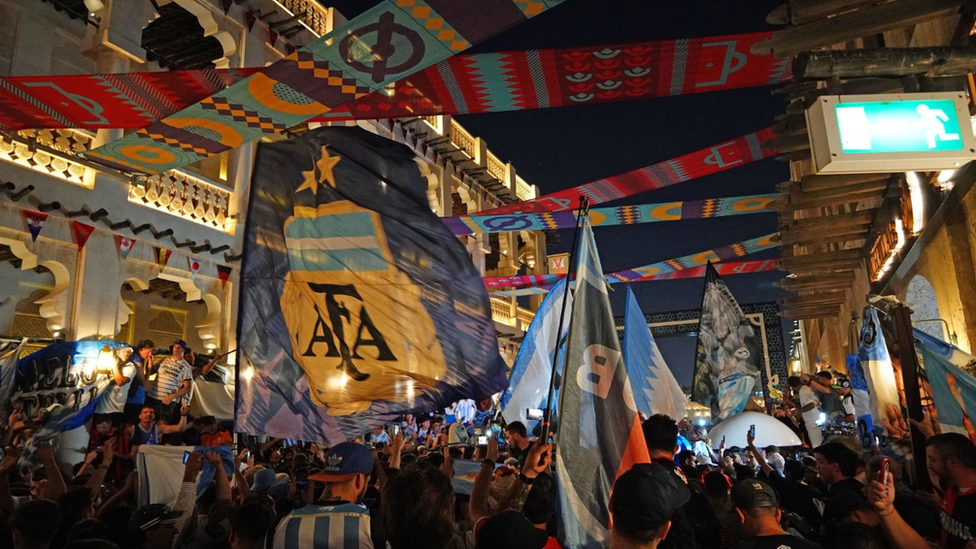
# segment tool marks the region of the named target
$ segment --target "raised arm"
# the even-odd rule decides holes
[[[908,525],[894,507],[895,494],[893,474],[888,473],[887,482],[889,489],[876,480],[871,481],[867,488],[868,500],[881,519],[882,531],[891,549],[928,549],[930,545],[912,527]]]
[[[473,528],[477,525],[478,521],[489,516],[488,499],[490,492],[490,487],[495,464],[499,459],[499,455],[496,437],[490,437],[488,442],[487,453],[487,458],[483,463],[474,481],[470,497],[468,510],[469,520]]]

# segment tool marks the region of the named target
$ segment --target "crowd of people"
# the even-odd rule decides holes
[[[0,548],[231,548],[557,549],[557,491],[553,459],[573,459],[574,448],[536,439],[523,422],[496,424],[490,401],[456,403],[445,415],[406,416],[353,440],[329,447],[321,443],[237,436],[237,440],[213,418],[187,416],[187,400],[192,391],[193,369],[183,342],[174,342],[170,356],[154,367],[153,344],[120,351],[109,402],[92,420],[88,455],[78,464],[60,463],[52,446],[39,445],[29,461],[19,459],[31,422],[14,409],[3,431],[4,456],[0,464]],[[929,477],[909,483],[901,463],[862,449],[854,437],[835,436],[814,446],[757,448],[751,432],[745,448],[714,447],[703,428],[683,428],[671,417],[655,414],[642,422],[650,462],[633,466],[616,480],[609,503],[612,529],[601,545],[612,548],[871,549],[976,548],[976,445],[963,434],[929,432],[926,448]],[[185,455],[178,495],[172,501],[140,505],[140,479],[133,462],[142,445],[171,444],[194,447]],[[145,391],[143,403],[133,402],[132,382]],[[797,402],[799,415],[805,413],[802,395]],[[822,388],[838,385],[824,378]]]

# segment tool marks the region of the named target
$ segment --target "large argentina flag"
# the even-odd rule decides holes
[[[955,432],[964,434],[976,444],[976,431],[970,413],[976,414],[976,380],[971,373],[976,362],[976,357],[944,341],[934,337],[918,329],[913,329],[916,340],[916,349],[922,361],[935,409],[938,422],[943,432]]]
[[[872,307],[868,307],[861,327],[858,361],[863,379],[868,392],[870,409],[870,422],[863,425],[859,419],[859,430],[871,425],[875,434],[888,434],[890,423],[889,418],[897,418],[901,416],[900,398],[892,363],[876,310]],[[859,375],[855,372],[852,376],[852,388],[861,384],[860,380],[854,381]]]
[[[633,390],[634,399],[638,410],[648,416],[655,414],[664,414],[679,422],[685,415],[686,397],[664,359],[652,335],[650,328],[631,288],[628,289],[624,319],[623,358]]]
[[[547,408],[548,390],[552,374],[553,356],[556,352],[557,342],[562,350],[569,324],[568,319],[573,303],[572,292],[565,292],[566,279],[556,284],[539,307],[527,331],[516,358],[509,379],[509,388],[503,393],[501,401],[502,414],[507,423],[518,421],[527,423],[526,410],[530,408]],[[562,333],[557,335],[560,317],[563,308],[564,294],[566,298],[566,319],[563,324]],[[563,362],[561,355],[556,363],[561,366]]]
[[[237,429],[242,432],[303,440],[344,441],[403,413],[442,408],[462,398],[484,398],[506,387],[505,366],[499,354],[487,294],[465,248],[432,212],[426,196],[427,186],[408,148],[357,128],[322,128],[290,141],[260,146],[252,182],[242,273],[239,326],[240,370],[236,412]]]
[[[566,348],[566,363],[559,402],[560,424],[556,441],[561,452],[556,457],[556,481],[558,501],[557,535],[562,546],[571,549],[605,547],[609,540],[610,519],[609,498],[615,479],[635,464],[650,462],[610,306],[607,283],[604,278],[592,231],[588,222],[584,224],[579,246],[573,311]]]

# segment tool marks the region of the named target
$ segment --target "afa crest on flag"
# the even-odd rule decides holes
[[[261,146],[256,163],[241,275],[240,347],[242,379],[238,393],[237,422],[240,431],[303,440],[341,441],[403,413],[441,408],[462,398],[484,398],[506,387],[505,366],[499,354],[487,294],[465,248],[430,209],[423,180],[410,149],[356,128],[322,128],[290,141]]]

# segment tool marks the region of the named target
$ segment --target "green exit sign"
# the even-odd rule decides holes
[[[945,93],[868,95],[864,96],[823,96],[806,112],[813,156],[818,173],[859,173],[955,169],[976,158],[976,143],[965,94]]]

